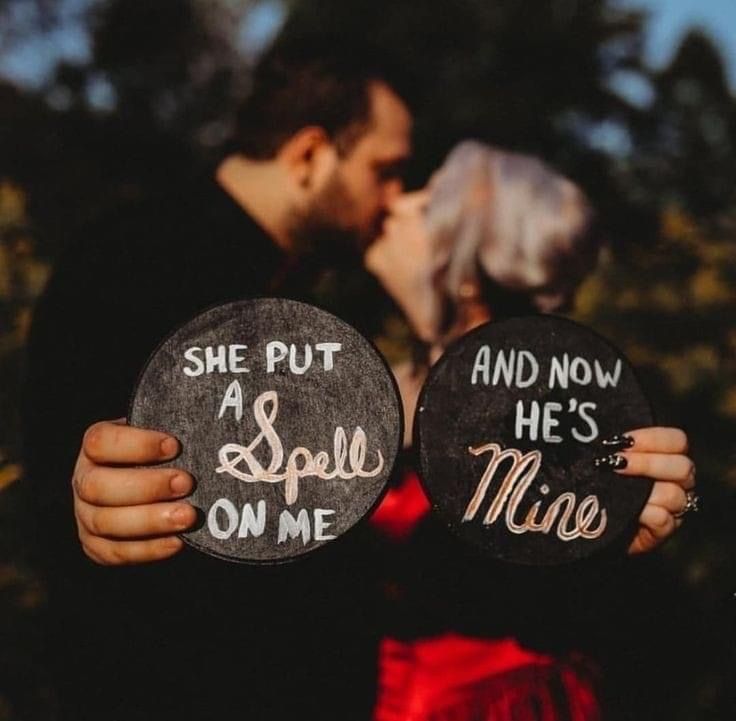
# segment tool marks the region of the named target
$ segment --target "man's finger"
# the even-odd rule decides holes
[[[184,545],[182,540],[175,536],[156,539],[132,541],[113,541],[98,537],[92,536],[80,530],[80,538],[84,551],[89,558],[102,565],[123,565],[145,563],[161,560],[169,557],[180,551]]]
[[[662,427],[648,427],[624,433],[635,441],[631,450],[639,452],[653,452],[669,454],[686,454],[688,450],[688,438],[684,431],[678,428]]]
[[[694,465],[692,460],[687,456],[671,453],[645,453],[630,451],[619,453],[626,461],[626,467],[616,471],[623,475],[637,475],[649,477],[658,480],[676,483],[684,488],[691,489],[695,483]]]
[[[79,498],[93,505],[106,506],[131,506],[169,500],[187,495],[192,490],[194,485],[192,477],[184,471],[173,468],[117,468],[86,463],[79,465],[74,477],[74,487]]]
[[[102,507],[93,506],[82,501],[78,501],[75,508],[78,521],[90,535],[115,539],[137,539],[155,536],[170,535],[183,531],[194,524],[197,516],[194,508],[189,503],[157,503],[148,505],[119,507]]]
[[[94,462],[102,464],[111,464],[115,463],[126,464],[155,463],[172,459],[179,451],[179,444],[176,439],[162,432],[137,428],[113,422],[104,421],[92,425],[85,434],[82,447],[85,455]]]

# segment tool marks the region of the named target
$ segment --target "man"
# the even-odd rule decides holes
[[[238,567],[183,549],[177,534],[196,522],[195,510],[183,499],[194,482],[185,472],[145,467],[176,455],[179,442],[161,433],[131,428],[120,421],[95,422],[123,416],[138,372],[161,339],[180,323],[215,303],[256,295],[301,295],[292,269],[298,256],[321,240],[367,244],[380,227],[389,204],[401,191],[400,169],[410,152],[411,113],[383,71],[375,69],[353,47],[349,55],[304,45],[274,48],[257,70],[253,92],[240,113],[233,151],[204,182],[162,195],[104,219],[60,265],[37,312],[30,348],[25,420],[26,460],[50,591],[50,645],[65,719],[224,718],[225,714],[252,719],[361,718],[369,713],[374,673],[368,589],[355,579],[360,544],[348,541],[321,558],[273,568]],[[74,516],[67,479],[83,436],[73,479]]]

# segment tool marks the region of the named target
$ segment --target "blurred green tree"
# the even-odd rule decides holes
[[[600,272],[585,285],[579,299],[579,319],[594,325],[617,342],[634,362],[657,404],[661,422],[686,426],[699,467],[699,484],[707,504],[697,521],[690,521],[664,550],[698,600],[700,614],[714,622],[704,634],[696,674],[677,707],[676,718],[723,719],[736,661],[731,549],[736,542],[732,513],[736,503],[736,230],[736,101],[726,82],[722,59],[711,41],[698,31],[687,34],[667,68],[649,75],[654,97],[649,107],[631,117],[632,151],[617,164],[617,183],[631,205],[658,219],[658,230],[649,238],[617,236]]]

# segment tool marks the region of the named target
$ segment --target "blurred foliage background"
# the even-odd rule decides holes
[[[248,89],[249,72],[261,49],[277,33],[329,32],[370,38],[399,60],[417,93],[416,155],[409,172],[411,185],[422,183],[457,139],[472,137],[539,155],[581,183],[595,203],[609,245],[599,269],[581,289],[574,315],[618,344],[636,365],[662,422],[682,425],[690,432],[705,506],[658,555],[710,632],[691,664],[688,686],[674,689],[669,719],[735,719],[736,655],[736,586],[732,550],[736,545],[736,447],[736,103],[718,46],[700,30],[685,34],[666,68],[651,69],[643,59],[647,16],[608,0],[399,0],[384,3],[367,0],[72,0],[0,0],[0,67],[21,44],[42,56],[48,46],[62,43],[79,45],[34,84],[19,84],[0,78],[0,697],[0,720],[54,719],[53,683],[43,667],[43,587],[26,552],[17,417],[25,338],[33,305],[57,256],[82,223],[120,201],[144,195],[215,157],[227,135],[233,106]],[[662,604],[679,604],[683,599],[668,597]]]

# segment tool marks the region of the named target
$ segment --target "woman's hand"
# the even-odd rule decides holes
[[[695,473],[694,463],[688,456],[688,443],[686,434],[678,428],[649,427],[628,432],[610,447],[616,452],[600,461],[610,464],[619,474],[645,476],[654,479],[652,490],[639,519],[639,529],[629,548],[629,554],[649,552],[670,536],[682,523],[682,513],[691,508],[694,499]]]
[[[382,235],[367,249],[364,262],[367,270],[377,277],[388,293],[401,308],[414,331],[420,339],[430,342],[436,339],[442,315],[442,299],[436,283],[441,264],[435,256],[424,225],[424,212],[428,199],[428,191],[418,191],[403,195],[392,204],[391,213],[384,223]]]

